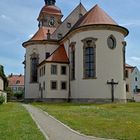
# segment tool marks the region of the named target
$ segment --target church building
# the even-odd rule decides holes
[[[59,8],[55,5],[56,1],[54,0],[45,0],[45,4],[41,10],[38,17],[38,30],[31,39],[23,43],[23,47],[26,49],[25,62],[25,100],[59,101],[88,102],[126,102],[126,96],[125,67],[125,51],[126,43],[125,38],[128,34],[128,30],[125,28],[119,25],[102,9],[97,5],[96,5],[88,11],[85,8],[81,3],[62,21],[63,14]]]

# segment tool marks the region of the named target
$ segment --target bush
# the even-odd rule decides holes
[[[18,99],[22,99],[23,95],[23,92],[17,92],[19,93],[14,93],[14,96]]]
[[[0,104],[4,104],[3,103],[5,100],[4,96],[0,95]]]

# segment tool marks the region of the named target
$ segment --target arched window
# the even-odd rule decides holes
[[[35,53],[34,52],[31,56],[31,66],[30,64],[31,68],[31,73],[30,74],[31,78],[30,81],[34,83],[37,82],[38,78],[37,79],[38,75],[37,73],[38,59],[38,55]]]
[[[96,53],[96,48],[95,41],[98,39],[94,38],[87,38],[81,41],[84,43],[83,52],[83,66],[84,78],[95,78],[96,76],[96,64],[95,60],[96,56],[95,57]]]
[[[73,42],[70,44],[70,49],[71,47],[70,51],[71,49],[70,54],[70,60],[71,70],[70,68],[71,74],[71,80],[75,80],[75,44],[77,43]]]

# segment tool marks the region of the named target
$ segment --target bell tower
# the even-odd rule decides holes
[[[42,27],[47,27],[56,28],[61,24],[61,20],[63,16],[60,9],[56,6],[55,7],[56,0],[43,0],[45,1],[45,5],[41,10],[38,18],[39,24],[39,28]]]

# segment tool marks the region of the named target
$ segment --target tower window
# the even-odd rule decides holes
[[[138,81],[137,77],[135,77],[135,81]]]
[[[67,24],[67,28],[71,28],[71,23],[68,22]]]
[[[58,39],[62,39],[62,33],[58,33]]]

